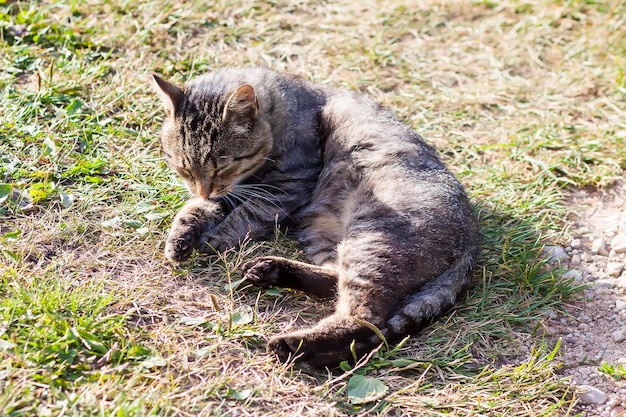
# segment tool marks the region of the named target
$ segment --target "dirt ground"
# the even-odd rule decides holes
[[[603,363],[626,366],[626,246],[622,241],[626,236],[626,182],[622,181],[603,191],[578,191],[568,196],[568,204],[572,211],[573,222],[571,232],[572,240],[563,246],[557,246],[552,249],[555,258],[559,258],[567,274],[579,282],[590,285],[584,292],[584,299],[572,304],[568,315],[552,314],[546,322],[547,333],[553,337],[561,339],[562,345],[560,350],[563,374],[570,376],[581,394],[581,399],[584,415],[613,417],[626,416],[626,379],[616,380],[598,369]]]

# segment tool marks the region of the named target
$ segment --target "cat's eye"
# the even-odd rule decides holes
[[[177,170],[180,176],[186,179],[191,179],[192,177],[192,175],[190,171],[184,168],[180,168]]]

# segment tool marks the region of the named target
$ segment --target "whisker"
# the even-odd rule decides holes
[[[246,189],[236,188],[231,192],[230,196],[236,196],[243,204],[248,203],[253,205],[259,208],[263,208],[263,202],[272,206],[284,213],[288,215],[284,208],[280,202],[277,203],[274,196],[270,193],[266,191],[263,193],[257,192],[252,189]],[[246,207],[250,208],[250,204]]]
[[[256,190],[250,190],[243,189],[238,191],[240,195],[248,198],[263,201],[274,206],[274,207],[284,209],[284,207],[281,202],[276,199],[272,194],[267,192],[263,193]]]
[[[282,193],[286,193],[285,191],[278,187],[270,184],[238,184],[234,187],[238,188],[247,189],[253,189],[262,191],[267,192],[271,192],[269,191],[264,188],[268,188]]]
[[[223,198],[225,202],[229,205],[231,210],[235,209],[236,205],[237,207],[236,201],[233,200],[230,195],[225,195],[221,198]]]
[[[239,195],[231,192],[231,196],[239,201],[241,206],[245,207],[247,210],[251,211],[255,211],[255,208],[259,209],[263,209],[264,207],[261,203],[261,202],[253,198],[250,198],[244,195]]]

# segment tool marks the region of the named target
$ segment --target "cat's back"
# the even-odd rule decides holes
[[[327,102],[322,112],[323,129],[327,138],[325,144],[325,163],[331,171],[334,163],[349,164],[349,172],[366,182],[375,192],[389,195],[391,201],[399,201],[439,191],[443,194],[458,193],[464,195],[464,190],[460,184],[439,159],[434,149],[408,126],[400,121],[390,110],[366,96],[354,92],[341,90],[330,90],[327,96]],[[393,193],[383,193],[384,190],[393,190]]]
[[[288,107],[297,106],[297,101],[307,100],[311,94],[318,96],[319,94],[313,85],[307,82],[300,77],[273,71],[265,67],[224,67],[195,78],[186,85],[188,91],[197,95],[226,95],[241,85],[246,84],[253,86],[256,95],[262,100],[270,100],[264,110],[272,111],[271,107],[277,99],[284,101]]]
[[[409,127],[398,120],[391,111],[366,96],[353,92],[341,90],[328,90],[326,104],[321,114],[322,130],[325,136],[324,153],[324,165],[315,195],[314,216],[327,219],[336,213],[341,221],[335,221],[335,237],[362,235],[369,239],[375,236],[382,237],[395,256],[403,257],[410,263],[417,259],[432,259],[429,276],[436,276],[449,266],[450,260],[466,249],[478,245],[478,229],[476,220],[463,186],[439,159],[434,149]]]

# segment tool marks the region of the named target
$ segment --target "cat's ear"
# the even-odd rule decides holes
[[[166,81],[156,75],[152,75],[152,85],[162,101],[168,117],[172,117],[179,105],[182,101],[184,96],[184,91],[173,84]]]
[[[243,84],[234,90],[230,95],[226,103],[223,114],[223,120],[233,116],[246,116],[251,118],[255,116],[259,108],[258,102],[256,98],[256,94],[253,87],[248,84]]]

